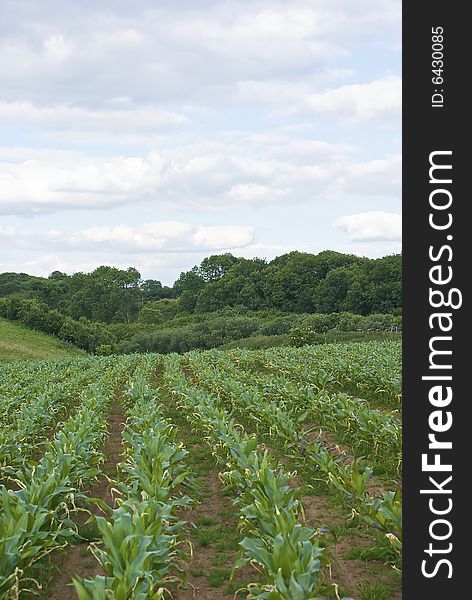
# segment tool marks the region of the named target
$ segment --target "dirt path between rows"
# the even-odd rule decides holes
[[[173,598],[177,600],[190,600],[196,598],[203,600],[220,600],[226,597],[221,589],[209,586],[208,582],[206,577],[213,567],[212,558],[215,554],[215,549],[210,545],[202,547],[197,541],[193,540],[192,555],[185,568],[188,578],[188,584],[186,589],[182,588],[172,592]],[[226,514],[228,507],[228,499],[222,497],[221,483],[218,478],[218,470],[214,469],[208,473],[202,485],[202,498],[201,503],[182,512],[182,517],[190,523],[212,523],[217,520],[225,527],[235,526],[234,519],[224,518],[220,521],[222,515]]]
[[[318,493],[312,495],[304,494],[302,500],[304,514],[301,520],[308,526],[315,529],[324,528],[339,532],[333,540],[328,544],[327,551],[331,565],[330,571],[325,574],[327,583],[335,583],[356,600],[362,597],[377,597],[373,591],[376,585],[383,586],[382,597],[391,600],[402,600],[401,586],[391,567],[379,560],[363,561],[349,556],[354,549],[362,550],[373,546],[374,541],[364,526],[359,531],[355,528],[350,530],[346,526],[349,515],[347,509],[336,505],[328,493]],[[311,423],[304,423],[303,429],[312,429],[309,439],[319,437],[324,444],[330,447],[333,456],[341,454],[351,455],[352,451],[349,446],[337,442],[335,434],[318,429]],[[262,436],[264,444],[275,460],[285,464],[284,455],[279,451],[271,447],[270,437]],[[185,376],[196,385],[190,366],[182,366]],[[302,479],[296,474],[291,483],[294,487],[304,487]],[[388,488],[379,486],[375,477],[371,487],[378,493]],[[361,590],[366,590],[372,585],[372,595],[367,596]],[[198,596],[181,596],[185,600],[198,597]],[[226,596],[209,596],[208,598],[223,598]],[[294,464],[284,465],[290,470]]]
[[[76,600],[77,596],[72,581],[72,576],[77,575],[84,577],[93,578],[98,574],[105,575],[96,560],[88,549],[89,541],[84,541],[77,545],[68,547],[56,554],[52,560],[56,571],[50,582],[47,598],[51,600]],[[121,401],[121,393],[116,391],[113,398],[108,419],[108,436],[103,450],[105,457],[105,461],[102,466],[102,472],[113,478],[116,474],[116,466],[121,459],[122,447],[122,431],[126,418]],[[91,486],[86,492],[89,497],[101,499],[109,505],[113,505],[113,497],[111,491],[111,486],[105,476],[102,474],[95,485]],[[76,519],[80,533],[85,532],[90,526],[85,524],[88,517],[84,514],[80,514]],[[98,507],[92,506],[90,510],[95,514],[102,514]]]
[[[240,550],[238,543],[242,536],[238,529],[238,509],[234,505],[231,497],[226,494],[220,478],[221,469],[217,467],[212,449],[203,438],[203,432],[191,425],[181,410],[176,407],[173,396],[162,384],[162,368],[156,371],[155,382],[161,389],[160,395],[166,416],[178,429],[178,440],[183,442],[188,451],[187,462],[194,475],[198,491],[198,502],[180,512],[179,516],[187,522],[182,548],[188,555],[188,561],[180,565],[185,573],[187,582],[185,587],[172,588],[171,592],[173,600],[228,600],[234,597],[234,592],[248,583],[258,581],[261,576],[250,564],[237,570],[232,580],[229,579]],[[192,372],[186,364],[182,369],[186,377],[194,383]],[[239,598],[246,597],[242,593]]]

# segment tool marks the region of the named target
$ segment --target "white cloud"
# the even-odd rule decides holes
[[[393,154],[383,158],[360,162],[354,162],[350,164],[345,164],[343,169],[339,169],[333,181],[333,196],[338,191],[345,191],[358,196],[391,196],[400,199],[401,192],[402,158],[400,154]]]
[[[257,0],[253,2],[228,1],[189,3],[136,1],[131,13],[124,3],[61,3],[60,10],[56,3],[43,0],[40,13],[29,2],[7,3],[3,17],[6,26],[0,39],[0,74],[4,99],[30,98],[41,103],[99,103],[116,97],[129,96],[138,102],[185,101],[193,100],[206,105],[233,97],[238,82],[262,80],[291,81],[331,69],[346,68],[335,63],[350,56],[352,45],[362,39],[381,45],[397,43],[401,17],[401,3],[397,0],[323,0],[286,2],[282,0]]]
[[[71,45],[67,42],[61,34],[56,35],[52,35],[44,40],[43,45],[47,59],[54,61],[65,61],[72,53],[73,49]]]
[[[0,228],[0,238],[8,239],[11,244],[23,247],[27,245],[40,249],[44,247],[59,248],[63,251],[112,252],[119,254],[159,252],[171,253],[188,252],[186,253],[244,248],[254,241],[254,228],[250,226],[222,225],[195,225],[187,222],[173,221],[155,221],[136,225],[93,226],[75,232],[53,229],[39,233],[32,230],[9,228]]]
[[[141,197],[148,192],[155,191],[167,167],[164,160],[156,153],[150,153],[146,158],[136,157],[89,157],[76,153],[54,153],[54,159],[44,160],[35,158],[18,162],[0,162],[0,214],[40,213],[68,209],[100,209],[132,202],[136,195]]]
[[[56,270],[61,271],[67,270],[67,262],[63,261],[59,256],[52,254],[43,254],[45,255],[40,255],[32,259],[23,261],[17,264],[15,268],[22,272],[26,272],[33,275],[43,276]]]
[[[120,206],[132,207],[140,202],[182,210],[190,206],[201,212],[211,209],[221,210],[241,204],[252,205],[290,202],[302,203],[315,198],[334,200],[341,194],[400,196],[401,159],[398,155],[371,161],[355,162],[352,148],[346,145],[294,139],[286,135],[246,135],[236,132],[233,137],[226,134],[226,142],[203,142],[166,149],[164,153],[153,150],[144,156],[92,156],[77,152],[43,151],[23,149],[12,150],[11,155],[0,150],[0,214],[33,214],[82,209],[99,210]]]
[[[263,201],[273,201],[278,199],[287,195],[287,189],[275,189],[268,186],[251,182],[253,183],[242,184],[238,184],[231,187],[227,193],[227,197],[234,201],[245,203],[251,202],[251,203]]]
[[[170,252],[215,250],[246,246],[252,242],[254,235],[253,227],[228,225],[214,226],[198,226],[183,222],[173,221],[158,221],[136,226],[121,225],[110,227],[94,227],[83,230],[68,236],[62,234],[58,237],[70,246],[90,250],[94,248],[109,249],[115,249],[122,253],[130,252],[161,251]]]
[[[148,274],[165,272],[169,281],[207,254],[236,247],[238,253],[266,252],[270,256],[318,242],[321,249],[335,246],[342,234],[329,230],[335,215],[372,210],[398,211],[401,175],[399,148],[399,125],[401,0],[277,0],[177,0],[122,2],[112,0],[69,2],[24,0],[3,3],[0,24],[0,79],[3,85],[0,106],[0,202],[2,259],[21,270],[57,268],[68,271],[108,264],[124,265],[129,257]],[[387,243],[369,241],[364,244],[372,252]]]
[[[318,94],[314,94],[306,97],[303,102],[310,111],[321,115],[331,115],[337,119],[344,118],[354,121],[362,121],[395,118],[399,118],[401,111],[401,80],[398,76],[388,75],[369,83],[346,85],[335,89],[331,89]]]
[[[254,231],[252,227],[233,226],[200,226],[192,237],[192,241],[195,246],[201,248],[212,248],[216,249],[241,248],[247,246],[253,241],[254,235]]]
[[[117,133],[122,133],[128,130],[135,133],[141,131],[145,132],[165,130],[188,124],[188,119],[180,114],[155,107],[141,107],[131,106],[126,109],[118,110],[114,107],[109,107],[98,110],[85,107],[60,105],[37,106],[29,102],[0,102],[0,121],[6,122],[19,121],[47,129],[67,131],[109,131]]]
[[[6,227],[0,226],[0,240],[8,240],[14,238],[16,235],[16,230],[12,227]]]
[[[371,211],[342,217],[335,220],[334,227],[347,233],[350,239],[356,241],[394,241],[401,240],[402,230],[402,216],[398,213],[391,213],[380,211]]]
[[[116,249],[122,252],[133,251],[153,250],[162,248],[171,241],[176,240],[181,242],[189,238],[192,232],[191,224],[172,221],[162,221],[143,224],[139,226],[118,225],[110,227],[105,226],[88,228],[68,236],[61,234],[61,238],[71,246],[80,246],[90,249],[94,247],[107,247]]]

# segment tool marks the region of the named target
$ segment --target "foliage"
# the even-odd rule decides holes
[[[17,473],[15,482],[18,489],[9,489],[4,485],[0,485],[0,593],[3,598],[16,597],[28,570],[39,560],[53,550],[67,543],[70,538],[76,536],[76,528],[69,515],[80,495],[78,491],[85,481],[93,479],[98,473],[96,467],[103,459],[97,448],[103,440],[105,424],[103,412],[107,399],[103,388],[95,385],[85,394],[78,412],[69,419],[51,442],[46,445],[45,453],[38,463],[25,467]]]
[[[46,305],[35,300],[13,296],[0,299],[0,316],[8,319],[17,321],[21,324],[36,330],[55,335],[62,340],[90,352],[94,351],[98,346],[105,345],[115,346],[116,340],[111,331],[105,324],[91,321],[83,316],[77,320],[64,315],[55,309],[51,310]]]
[[[123,433],[125,445],[124,462],[119,465],[120,477],[114,488],[119,492],[118,507],[114,509],[108,507],[109,519],[98,515],[95,519],[101,539],[99,544],[93,543],[90,549],[107,576],[97,575],[94,579],[74,577],[73,581],[80,600],[118,599],[127,600],[163,600],[166,583],[180,580],[170,571],[181,570],[176,561],[185,558],[179,548],[180,532],[184,523],[176,518],[176,508],[189,505],[191,501],[188,496],[177,496],[178,487],[187,485],[189,473],[185,466],[185,458],[188,454],[181,444],[175,443],[175,429],[161,416],[156,398],[147,381],[148,373],[152,368],[153,362],[145,359],[129,381],[126,394],[128,422]]]
[[[329,332],[397,332],[401,331],[402,323],[401,317],[390,314],[373,314],[365,316],[344,312],[338,313],[335,312],[327,314],[318,314],[308,315],[298,321],[290,330],[290,338],[292,343],[297,346],[315,343],[323,339],[319,334],[325,334]]]
[[[167,384],[180,403],[184,413],[189,415],[190,420],[207,432],[207,438],[217,454],[227,461],[227,471],[222,475],[225,485],[237,494],[234,501],[240,512],[241,528],[246,535],[240,543],[242,555],[235,568],[250,562],[257,563],[266,578],[263,583],[252,583],[248,586],[249,598],[269,598],[275,600],[306,600],[319,598],[324,585],[320,575],[323,550],[314,530],[299,523],[300,509],[299,490],[293,490],[289,484],[292,474],[286,473],[280,464],[275,464],[267,452],[259,448],[256,437],[247,434],[218,403],[217,397],[204,393],[190,385],[179,371],[178,362],[171,355],[167,363],[166,378]]]
[[[179,298],[179,310],[184,313],[194,312],[207,313],[227,307],[243,306],[250,310],[276,309],[288,313],[326,313],[347,311],[355,314],[392,313],[401,308],[401,255],[370,259],[326,250],[316,255],[294,251],[278,257],[269,262],[260,258],[248,259],[236,257],[228,253],[204,258],[200,264],[181,274],[171,288],[154,279],[142,280],[139,272],[133,266],[125,270],[102,265],[90,273],[77,273],[69,275],[55,271],[47,278],[11,273],[0,274],[0,297],[19,297],[37,302],[27,306],[27,312],[22,315],[23,322],[38,323],[43,305],[59,313],[48,314],[48,319],[53,321],[63,315],[78,320],[82,317],[95,322],[112,323],[140,321],[144,323],[155,323],[168,319],[168,314],[159,315],[158,308],[164,309],[163,301]],[[20,318],[10,312],[6,318]],[[51,329],[58,329],[57,323],[51,323]],[[277,334],[288,332],[278,329]]]
[[[398,329],[401,309],[401,255],[371,259],[330,251],[321,252],[317,255],[294,251],[269,261],[259,258],[238,258],[228,253],[206,257],[200,264],[181,274],[171,288],[163,285],[159,280],[143,279],[135,268],[121,269],[103,265],[89,273],[80,272],[70,275],[56,271],[46,278],[13,273],[0,273],[0,316],[18,321],[28,327],[54,335],[92,353],[143,351],[174,352],[215,347],[257,334],[265,336],[290,335],[295,345],[318,342],[316,335],[330,331],[389,331]]]
[[[122,433],[123,449],[114,480],[109,478],[114,491],[113,507],[99,499],[92,500],[102,509],[102,516],[89,515],[99,536],[89,547],[106,576],[73,579],[80,600],[109,599],[161,600],[171,594],[172,586],[185,584],[182,510],[190,507],[194,483],[187,463],[189,456],[173,423],[164,416],[164,402],[171,406],[173,414],[181,414],[209,445],[221,468],[220,478],[238,516],[240,551],[234,569],[250,563],[261,573],[244,587],[249,599],[312,600],[340,595],[336,584],[327,585],[324,576],[329,570],[329,537],[305,524],[302,501],[304,491],[284,465],[294,459],[305,484],[322,480],[355,522],[369,527],[375,544],[398,569],[401,563],[402,537],[402,505],[400,475],[401,435],[401,344],[393,342],[259,349],[197,351],[186,354],[83,357],[0,365],[0,597],[17,598],[25,591],[38,592],[34,574],[40,560],[54,550],[79,540],[73,513],[88,500],[82,492],[100,475],[109,407],[120,389],[127,419]],[[381,462],[390,480],[376,481],[376,468]],[[282,315],[266,314],[267,319],[280,319]],[[349,453],[338,446],[349,443]],[[284,464],[276,459],[282,451]]]
[[[57,358],[84,354],[78,348],[55,337],[27,328],[19,323],[12,322],[0,317],[0,362],[19,360],[27,360]]]
[[[217,317],[178,327],[170,327],[149,332],[143,331],[136,333],[129,341],[125,341],[120,348],[125,352],[139,352],[143,351],[165,353],[173,352],[182,353],[194,349],[207,349],[221,345],[229,341],[247,337],[258,331],[259,321],[255,318],[240,316],[235,316],[231,318]]]

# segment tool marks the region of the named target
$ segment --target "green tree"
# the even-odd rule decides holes
[[[222,277],[240,260],[229,253],[218,255],[214,255],[204,258],[197,271],[201,278],[206,282],[216,281]]]
[[[163,315],[158,303],[151,301],[144,304],[139,311],[138,320],[140,323],[151,324],[160,324],[163,320]]]
[[[174,284],[173,289],[174,294],[180,298],[180,309],[187,312],[192,312],[195,308],[197,304],[199,292],[205,287],[205,282],[201,276],[197,272],[198,268],[195,267],[191,270],[186,272],[182,272]]]
[[[139,309],[140,295],[140,274],[136,269],[131,267],[125,270],[107,266],[100,266],[90,274],[76,273],[71,278],[71,294],[68,311],[71,316],[77,319],[83,316],[93,321],[99,321],[108,323],[115,322],[131,322],[137,315]]]

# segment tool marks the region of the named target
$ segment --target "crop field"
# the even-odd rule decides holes
[[[139,354],[105,357],[79,357],[10,363],[0,366],[0,598],[36,598],[93,600],[226,599],[294,600],[314,599],[397,600],[401,598],[402,508],[401,491],[401,344],[393,340],[258,350],[195,351],[180,355]]]

